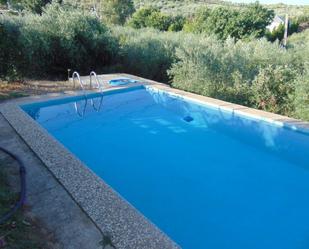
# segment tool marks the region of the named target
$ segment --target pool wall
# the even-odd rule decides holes
[[[95,174],[75,156],[71,153],[60,143],[21,109],[20,105],[37,102],[50,101],[67,97],[71,98],[83,94],[80,92],[69,92],[61,94],[54,94],[24,98],[8,101],[0,105],[0,111],[7,120],[34,152],[42,161],[64,188],[104,234],[110,236],[114,245],[119,249],[130,248],[150,249],[155,248],[179,248],[179,246],[160,230]],[[307,132],[309,128],[309,123],[278,115],[245,107],[238,105],[170,88],[169,86],[156,82],[130,75],[120,74],[114,75],[102,75],[106,82],[112,78],[124,76],[140,80],[141,84],[134,83],[119,87],[109,87],[104,91],[111,91],[124,89],[144,85],[169,94],[218,109],[257,119],[262,120],[303,132]]]

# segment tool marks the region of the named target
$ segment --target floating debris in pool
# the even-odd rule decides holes
[[[190,116],[185,116],[183,119],[184,121],[189,122],[193,121],[194,119]]]

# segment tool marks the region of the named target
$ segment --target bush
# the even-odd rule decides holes
[[[293,84],[297,74],[297,71],[286,66],[274,66],[270,65],[265,68],[262,68],[259,73],[254,80],[252,86],[253,99],[254,107],[268,111],[276,113],[288,115],[292,114],[293,108],[293,104],[292,97],[294,93],[294,84]]]
[[[110,63],[112,57],[114,56],[117,46],[116,40],[111,36],[107,27],[94,17],[90,15],[77,10],[70,9],[69,11],[57,4],[53,4],[45,8],[42,15],[29,14],[15,18],[9,17],[3,17],[0,22],[6,33],[2,40],[10,39],[9,34],[15,39],[16,43],[7,43],[4,45],[10,54],[14,57],[18,56],[19,60],[8,57],[7,62],[8,66],[15,69],[24,76],[32,77],[55,76],[66,76],[68,67],[88,74],[90,70],[99,69]],[[7,75],[6,71],[12,69],[6,69],[1,72],[1,76]]]
[[[137,30],[123,27],[114,27],[114,35],[118,38],[120,45],[120,51],[116,63],[120,64],[123,71],[151,79],[157,80],[163,82],[168,82],[167,70],[171,67],[171,65],[175,60],[175,49],[182,44],[183,36],[179,33],[173,33],[167,32],[163,33],[156,30],[150,29]]]
[[[43,9],[47,4],[52,2],[52,0],[20,0],[22,1],[18,1],[20,6],[25,9],[31,11],[35,13],[37,13],[41,14]]]
[[[123,25],[132,14],[134,13],[135,9],[132,0],[103,0],[100,6],[100,13],[102,16],[102,18],[105,22],[114,24]]]
[[[309,107],[308,109],[309,103],[309,64],[306,64],[306,68],[303,74],[300,75],[296,78],[295,83],[295,97],[294,101],[295,111],[295,116],[298,118],[309,121]]]
[[[178,16],[171,17],[170,26],[169,24],[168,31],[170,31],[177,32],[182,30],[185,23],[185,19],[186,20],[183,16],[177,15]]]
[[[257,3],[251,4],[239,10],[223,7],[213,8],[215,9],[204,8],[197,12],[193,19],[188,21],[184,26],[184,30],[188,32],[200,33],[204,33],[210,35],[216,35],[217,38],[222,39],[227,39],[229,36],[237,40],[250,38],[252,37],[259,38],[264,36],[266,30],[266,26],[271,22],[274,16],[274,12],[263,7]]]
[[[299,33],[296,33],[292,35],[288,38],[288,48],[298,48],[298,50],[308,51],[307,46],[309,46],[309,29]],[[302,46],[306,45],[305,46],[305,47]]]
[[[240,41],[236,43],[229,39],[225,41],[219,42],[214,38],[194,35],[191,39],[185,40],[184,44],[176,52],[176,61],[169,71],[169,75],[173,78],[172,82],[172,86],[189,91],[208,96],[236,103],[258,108],[283,114],[293,114],[294,79],[302,72],[306,59],[306,51],[302,50],[304,54],[300,56],[300,52],[292,49],[287,51],[281,48],[278,43],[270,43],[265,40],[257,40],[249,42],[244,42]]]
[[[18,37],[20,36],[20,24],[18,18],[13,17],[4,22],[3,19],[0,19],[0,62],[1,60],[0,67],[0,77],[6,80],[16,80],[19,76],[18,72],[18,68],[20,68],[20,64],[23,60],[20,53],[21,49],[20,45],[18,41]]]
[[[132,27],[137,29],[144,28],[148,27],[157,29],[163,31],[178,31],[182,30],[184,24],[184,20],[186,20],[181,16],[172,16],[162,13],[158,8],[150,7],[146,7],[140,9],[134,13],[131,19],[129,20],[128,25]]]

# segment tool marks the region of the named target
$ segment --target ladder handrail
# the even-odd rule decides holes
[[[72,75],[73,83],[75,89],[76,83],[76,81],[77,79],[83,91],[84,95],[84,101],[85,101],[84,105],[78,105],[77,100],[74,104],[75,110],[78,115],[78,116],[83,117],[85,114],[86,109],[88,102],[88,98],[85,91],[85,86],[80,77],[79,73],[76,71],[74,71]],[[98,106],[96,106],[93,100],[93,98],[90,98],[90,103],[95,111],[99,112],[102,106],[103,98],[103,85],[100,84],[98,78],[97,79],[97,74],[93,71],[91,71],[90,76],[90,87],[92,90],[92,77],[94,77],[96,82],[96,88],[99,89],[101,94],[99,104],[98,102]],[[82,109],[82,111],[79,110]]]
[[[72,75],[74,89],[76,85],[75,83],[76,77],[83,91],[85,91],[85,88],[83,82],[81,80],[79,73],[76,71],[74,71]]]
[[[103,97],[103,85],[101,85],[99,81],[96,73],[94,72],[96,71],[91,71],[89,78],[90,76],[90,86],[91,90],[93,86],[92,77],[96,78],[95,79],[96,85],[96,88],[100,91],[101,95],[99,105],[96,107],[94,102],[92,98],[91,100],[91,104],[93,107],[95,111],[100,111],[102,105]]]
[[[77,100],[74,104],[75,110],[78,115],[78,116],[83,117],[85,114],[86,109],[88,100],[86,94],[84,85],[82,81],[81,80],[79,73],[76,71],[74,71],[72,75],[73,82],[73,86],[75,89],[76,85],[75,80],[77,79],[83,91],[85,104],[82,107],[82,112],[79,111],[79,106],[78,108]]]
[[[100,90],[101,92],[103,89],[103,84],[102,87],[99,81],[96,73],[94,72],[96,71],[91,71],[90,76],[90,88],[92,89],[93,84],[92,81],[92,77],[94,77],[96,82],[96,88]]]

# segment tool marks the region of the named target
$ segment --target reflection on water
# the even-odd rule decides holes
[[[76,114],[80,117],[84,117],[85,115],[88,104],[90,101],[90,105],[95,111],[99,112],[101,109],[103,101],[103,95],[102,93],[100,97],[96,97],[90,98],[90,100],[87,99],[89,98],[85,95],[83,99],[74,102],[74,106]]]
[[[176,113],[182,117],[191,116],[194,120],[189,124],[197,128],[206,129],[212,129],[236,140],[239,140],[251,146],[272,152],[288,160],[301,165],[309,169],[309,159],[307,155],[309,150],[309,136],[293,130],[269,123],[265,121],[241,116],[232,111],[228,111],[216,108],[207,107],[189,102],[182,97],[172,96],[165,92],[151,88],[147,89],[147,90],[156,103],[171,111]]]
[[[80,117],[83,117],[85,114],[87,106],[88,101],[86,97],[85,99],[78,101],[74,102],[74,106],[76,114]]]

